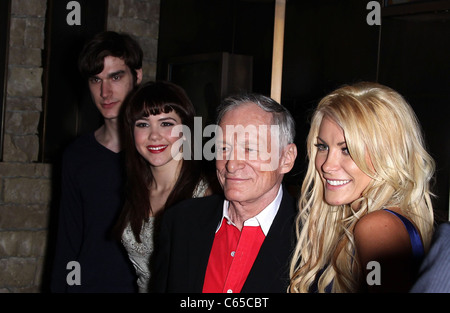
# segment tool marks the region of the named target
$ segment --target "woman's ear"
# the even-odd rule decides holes
[[[280,170],[282,174],[285,174],[289,172],[293,167],[294,166],[297,155],[297,149],[296,144],[293,143],[289,144],[283,149],[283,153],[280,162]]]
[[[136,71],[136,85],[138,85],[142,82],[143,74],[142,68],[134,70]]]

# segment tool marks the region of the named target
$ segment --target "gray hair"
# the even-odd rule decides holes
[[[281,104],[269,97],[260,94],[252,93],[244,93],[242,94],[232,95],[225,98],[221,103],[217,109],[217,115],[216,124],[219,125],[224,115],[228,112],[246,103],[254,103],[263,110],[272,114],[272,123],[279,126],[280,131],[279,134],[279,141],[281,149],[294,142],[295,134],[295,122],[290,112]]]

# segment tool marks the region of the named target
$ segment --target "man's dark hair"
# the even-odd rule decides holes
[[[103,71],[104,65],[104,58],[108,56],[116,57],[124,60],[124,63],[130,68],[135,84],[137,80],[137,75],[136,70],[141,69],[142,65],[143,52],[138,42],[129,35],[124,33],[119,33],[111,31],[106,31],[98,34],[91,40],[87,42],[80,54],[78,65],[81,75],[86,79],[95,75]]]

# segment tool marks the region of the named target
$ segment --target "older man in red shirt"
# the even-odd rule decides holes
[[[223,189],[223,195],[214,195],[209,197],[187,200],[165,211],[156,253],[153,290],[160,292],[285,292],[289,282],[288,269],[289,259],[294,242],[293,225],[296,213],[296,208],[294,200],[282,185],[284,174],[288,173],[294,165],[298,150],[293,142],[295,134],[295,124],[288,110],[270,98],[255,93],[226,98],[219,109],[218,122],[219,129],[216,133],[216,166],[218,179]]]

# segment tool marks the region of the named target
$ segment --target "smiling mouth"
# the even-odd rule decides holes
[[[225,177],[226,181],[230,182],[234,182],[238,183],[240,182],[244,182],[247,180],[243,178],[231,177]]]
[[[349,183],[352,180],[328,180],[327,178],[326,182],[330,185],[333,186],[341,186]]]
[[[148,151],[150,151],[152,153],[159,153],[165,150],[168,146],[169,145],[161,145],[159,146],[147,146]]]

